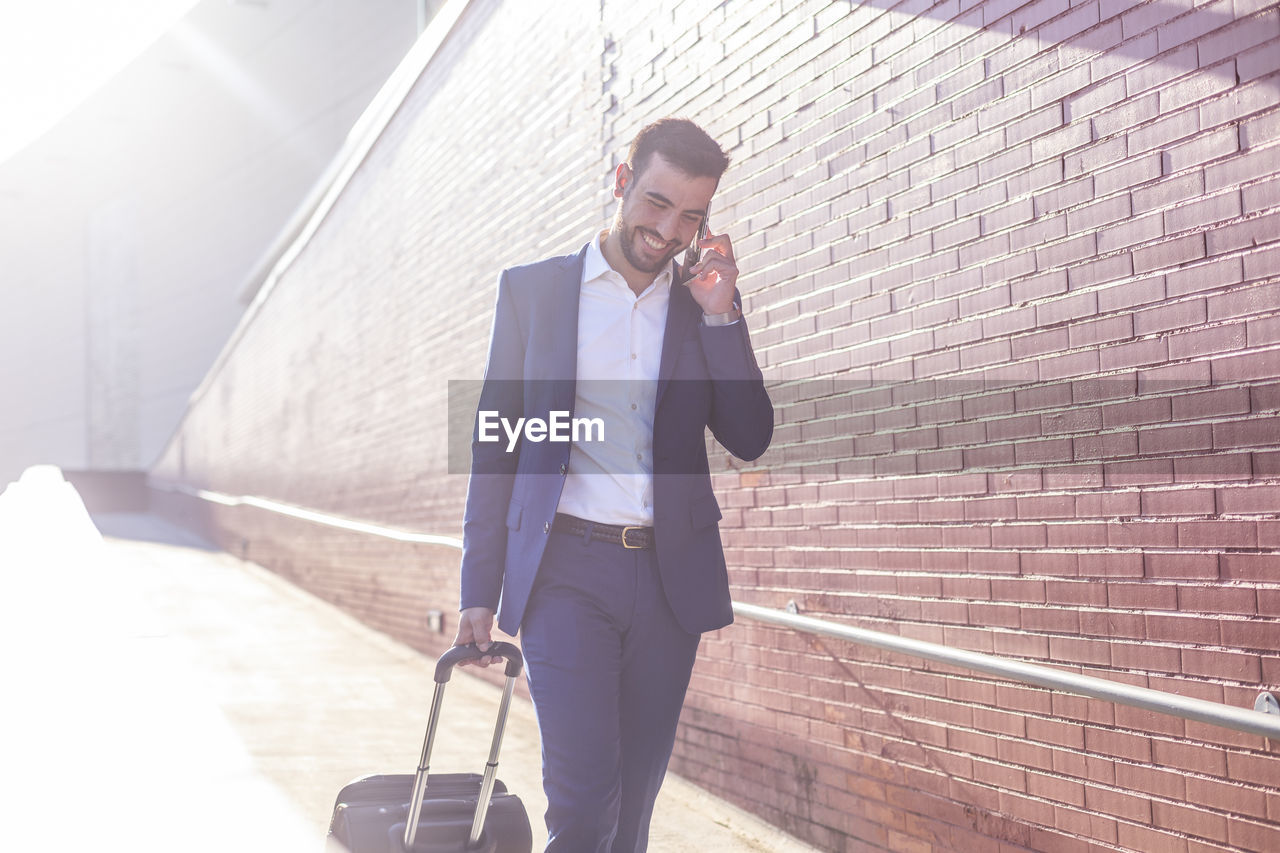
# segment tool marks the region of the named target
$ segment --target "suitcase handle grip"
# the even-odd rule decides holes
[[[484,772],[467,848],[472,850],[480,841],[494,783],[500,747],[504,732],[514,685],[522,670],[524,657],[517,646],[504,642],[495,642],[485,651],[481,651],[474,643],[450,648],[438,659],[435,675],[435,686],[423,749],[415,777],[403,839],[405,850],[413,849],[429,776],[429,766],[445,688],[455,665],[463,660],[475,660],[487,656],[506,658],[506,678],[488,759]]]
[[[452,647],[439,658],[436,667],[434,680],[438,684],[448,683],[454,667],[460,662],[470,660],[478,660],[485,656],[500,657],[506,659],[505,675],[510,678],[518,677],[522,673],[523,663],[522,653],[515,645],[504,642],[493,642],[487,651],[481,651],[475,643]]]

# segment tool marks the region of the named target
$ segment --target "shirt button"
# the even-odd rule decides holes
[[[551,528],[551,524],[548,520],[548,522],[544,522],[544,533],[549,533]]]
[[[636,353],[632,353],[630,357],[634,360],[637,359],[637,355]]]
[[[637,408],[637,404],[633,403],[629,406],[632,410],[636,410]]]
[[[643,461],[643,457],[642,454],[637,453],[636,456],[637,460]]]

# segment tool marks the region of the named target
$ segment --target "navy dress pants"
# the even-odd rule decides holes
[[[548,853],[629,853],[646,850],[652,806],[664,778],[700,637],[682,630],[668,606],[657,570],[656,551],[625,548],[578,535],[552,531],[520,630],[528,684],[535,706],[543,748],[543,777],[547,800]]]

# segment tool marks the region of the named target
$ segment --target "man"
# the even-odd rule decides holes
[[[586,429],[573,444],[540,439],[526,430],[518,441],[484,441],[478,417],[465,515],[458,644],[476,642],[487,650],[495,613],[505,633],[521,632],[528,681],[542,736],[549,851],[644,851],[653,804],[666,770],[700,635],[733,621],[726,571],[717,523],[721,516],[710,482],[705,444],[707,426],[726,449],[745,460],[762,455],[772,435],[773,413],[742,321],[733,249],[728,235],[708,235],[698,243],[705,257],[686,272],[672,262],[696,237],[728,159],[717,143],[690,121],[666,118],[641,130],[615,174],[614,195],[620,199],[612,226],[577,253],[507,270],[501,275],[480,407],[512,423],[568,412],[603,423],[603,436]]]

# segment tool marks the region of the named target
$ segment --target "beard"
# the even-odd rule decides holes
[[[684,248],[677,244],[655,261],[647,251],[648,247],[643,245],[641,230],[628,224],[619,210],[615,226],[616,233],[621,234],[620,248],[624,257],[631,266],[637,270],[649,274],[656,274],[661,272],[676,256]],[[643,232],[656,240],[660,240],[660,236],[648,231]]]

